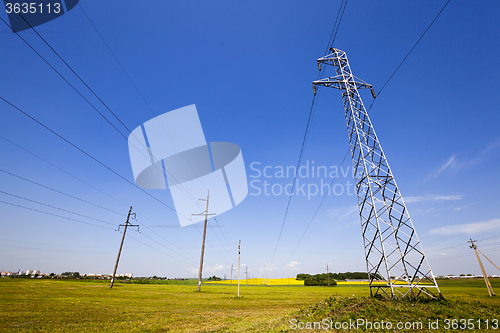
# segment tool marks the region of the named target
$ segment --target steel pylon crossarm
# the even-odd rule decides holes
[[[372,296],[383,295],[392,298],[408,298],[426,295],[432,298],[442,298],[439,288],[423,250],[413,224],[372,124],[359,93],[358,89],[372,89],[373,96],[375,96],[371,85],[357,78],[353,75],[345,52],[332,48],[330,54],[318,59],[318,67],[329,65],[335,69],[336,75],[312,82],[315,92],[317,85],[339,89],[342,93],[354,171],[365,252],[365,256],[370,283],[370,292]]]

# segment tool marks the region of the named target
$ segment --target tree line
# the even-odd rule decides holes
[[[368,273],[364,272],[346,272],[344,273],[328,273],[328,275],[325,273],[313,275],[303,273],[297,274],[296,280],[303,280],[305,286],[328,286],[328,277],[330,280],[330,286],[335,285],[337,280],[355,279],[356,280],[364,279],[368,279]]]

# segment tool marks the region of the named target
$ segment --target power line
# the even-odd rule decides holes
[[[123,215],[115,211],[99,205],[93,203],[83,199],[76,197],[72,195],[55,189],[45,185],[36,182],[20,176],[4,170],[0,168],[0,172],[13,176],[36,185],[50,190],[55,192],[72,198],[99,208],[121,215]]]
[[[139,231],[140,234],[154,242],[161,246],[178,255],[187,260],[191,263],[196,265],[196,262],[192,261],[192,259],[188,258],[163,244],[159,242],[148,236],[142,232]]]
[[[229,252],[226,247],[220,239],[214,229],[214,233],[217,238],[222,245],[224,249],[231,259],[231,260],[236,258],[232,257],[231,256],[232,252]],[[223,237],[226,241],[226,245],[227,244],[229,249],[231,248],[229,245],[225,236],[223,233],[223,232],[215,217],[214,218],[214,219],[218,227],[218,228],[223,236]]]
[[[73,147],[113,173],[133,186],[160,203],[175,212],[176,210],[160,200],[135,184],[102,162],[74,144],[36,119],[25,112],[24,111],[8,101],[4,98],[0,96],[0,99],[8,104],[43,127]]]
[[[57,133],[25,112],[2,97],[0,95],[0,98],[8,104],[46,129],[75,148],[89,157],[109,170],[133,186],[170,209],[176,212],[176,210],[163,202],[157,198],[136,185],[117,172],[112,169],[103,163],[71,142]],[[0,170],[1,171],[15,176],[22,179],[26,179],[3,170]],[[30,181],[34,183],[36,182]],[[43,186],[47,188],[49,187]],[[58,191],[61,193],[63,192]]]
[[[155,231],[143,222],[141,222],[141,225],[166,242],[179,249],[186,254],[192,256],[194,259],[194,256],[188,252],[182,249],[182,247],[180,247],[175,244],[171,241],[168,240]],[[148,218],[138,212],[136,213],[139,214],[145,217],[146,218]],[[169,248],[163,245],[161,246],[164,246],[165,248]],[[174,252],[176,251],[171,250]],[[148,219],[148,220],[152,221],[149,219]]]
[[[130,238],[137,242],[142,244],[156,251],[169,257],[179,261],[185,264],[189,264],[188,263],[170,255],[164,252],[141,241],[129,235],[128,234],[127,238]]]
[[[29,210],[49,215],[69,220],[80,223],[91,225],[97,227],[115,231],[115,230],[110,228],[95,224],[88,222],[75,219],[55,214],[35,209],[24,206],[11,203],[3,201],[0,201],[0,203],[1,203]]]
[[[74,212],[69,210],[64,209],[54,206],[37,201],[20,196],[10,193],[2,191],[0,191],[0,193],[4,194],[21,199],[27,201],[31,202],[51,208],[66,212],[72,214],[90,219],[107,224],[112,225],[114,226],[115,224],[92,217]]]
[[[91,88],[76,72],[59,54],[38,32],[19,12],[18,14],[30,27],[35,33],[46,45],[63,63],[85,86],[104,106],[122,125],[128,132],[131,132],[125,124],[121,120],[104,102]],[[27,43],[18,33],[19,32],[15,31],[16,35],[17,35]],[[107,118],[99,112],[99,114],[107,120]],[[10,27],[6,22],[2,19],[3,22]],[[51,66],[54,70],[56,69]],[[5,1],[9,2],[8,0]]]
[[[0,135],[0,138],[10,143],[16,147],[26,152],[31,155],[48,164],[62,172],[81,182],[86,185],[99,192],[107,196],[124,205],[126,205],[126,204],[114,197],[104,192],[85,181],[67,171],[48,161],[41,157],[26,149],[6,138]],[[113,212],[117,214],[122,215],[122,213],[116,212],[100,206],[96,205],[96,206]]]
[[[129,80],[142,99],[145,103],[151,112],[156,116],[156,115],[149,104],[132,79],[121,63],[116,56],[110,47],[96,27],[79,2],[78,5],[83,13],[90,23],[98,35],[109,51],[122,70]]]
[[[450,2],[452,0],[448,0],[430,24],[413,46],[404,58],[391,75],[378,92],[377,95],[378,97],[382,91],[403,64],[412,52],[420,41],[444,10]],[[375,100],[374,98],[368,110],[369,111],[372,107]]]
[[[44,251],[63,252],[82,253],[110,253],[108,252],[101,252],[83,251],[78,251],[64,250],[50,249],[40,248],[26,247],[22,246],[10,245],[0,244],[0,246],[8,247],[19,248],[34,250],[39,251]]]
[[[38,52],[20,35],[16,32],[16,35],[34,52],[56,73],[79,95],[81,97],[99,114],[122,136],[126,139],[127,139],[119,129],[112,123],[82,94],[60,73]],[[12,29],[10,25],[1,17],[0,18],[1,21],[10,28]],[[36,30],[32,28],[35,32],[36,32]]]
[[[306,228],[299,239],[299,240],[292,251],[288,257],[284,262],[279,268],[279,269],[286,265],[286,263],[290,258],[293,254],[299,245],[309,228],[315,218],[325,199],[329,192],[328,190],[324,195],[316,210],[313,215]],[[338,177],[334,177],[336,178],[333,178],[329,186],[329,190],[331,189],[333,184]],[[343,165],[349,151],[347,151],[340,165],[341,166]]]
[[[54,71],[80,96],[120,134],[125,140],[129,141],[127,137],[115,126],[87,99],[61,74],[39,53],[20,35],[16,31],[16,35],[25,43]],[[123,123],[99,97],[95,93],[81,78],[59,55],[38,33],[30,24],[31,28],[48,46],[63,62],[82,82],[120,122],[124,126],[128,132],[134,136],[138,142],[140,142]],[[192,195],[180,184],[181,192],[197,203]],[[149,160],[149,158],[132,143],[128,142],[135,148],[140,152],[143,157]],[[169,171],[165,169],[162,164],[163,170],[170,175],[173,180],[178,181],[170,173]],[[8,23],[0,17],[0,20],[10,28],[12,29]],[[159,163],[155,163],[154,165],[157,169]],[[152,157],[158,162],[155,156],[151,154]],[[13,106],[13,105],[2,98],[5,101],[9,104]],[[147,150],[147,147],[142,146]],[[24,21],[29,24],[26,20]]]
[[[88,15],[83,8],[79,2],[78,5],[89,22],[96,32],[99,37],[113,57],[123,72],[137,92],[150,111],[156,118],[157,114],[156,114],[139,89],[128,73],[111,48]],[[184,159],[192,170],[196,172],[191,164],[186,158],[183,151],[180,150],[175,142],[159,120],[157,120],[159,124],[170,139],[174,145],[180,152],[180,154]],[[198,201],[178,182],[184,194],[191,198],[191,200],[196,202],[197,205],[201,208],[198,204]],[[177,181],[174,176],[170,173],[162,166],[166,173],[170,175],[173,180]],[[203,180],[199,180],[204,187],[208,190],[202,181]],[[153,158],[157,158],[153,156]]]
[[[52,188],[14,174],[0,169],[0,171],[23,180],[53,191],[83,202],[105,210],[112,212],[121,216],[123,214],[118,212],[82,199],[61,191]],[[86,182],[59,167],[52,163],[33,153],[9,140],[0,135],[0,139],[1,138],[12,144],[18,148],[23,150],[30,154],[47,163],[57,169],[80,181],[94,189],[121,203],[125,205],[125,204],[117,199],[106,193],[98,189]],[[146,228],[159,237],[168,243],[172,244],[173,246],[177,246],[157,233],[153,230],[146,224],[142,223],[142,226]],[[187,252],[183,250],[185,254],[192,255]],[[143,215],[146,219],[150,220],[150,219]]]
[[[271,261],[273,262],[277,251],[282,234],[283,230],[285,224],[294,190],[297,178],[298,170],[300,166],[302,159],[307,139],[312,118],[313,114],[314,105],[315,105],[316,94],[314,94],[313,97],[309,114],[304,135],[297,165],[296,171],[294,177],[290,194],[288,200],[278,238]],[[332,32],[335,31],[333,39],[329,43],[329,47],[334,43],[336,35],[342,19],[345,8],[347,4],[347,0],[342,2],[339,9],[339,14],[343,4],[343,10],[339,20],[335,22]]]
[[[420,41],[443,11],[451,0],[448,0],[447,2],[441,10],[427,28],[414,45],[408,53],[388,79],[376,95],[378,96],[402,65],[415,48]],[[304,236],[316,215],[324,200],[326,196],[326,193],[325,195],[320,203],[313,216],[301,237],[289,256],[281,267],[283,267],[294,252]],[[334,27],[335,33],[333,40],[329,45],[332,47],[338,30],[338,25],[337,28]],[[342,166],[346,157],[350,150],[349,147],[341,164]],[[369,112],[373,105],[375,100],[374,98],[367,112]],[[347,1],[344,5],[340,19],[342,18],[345,8]],[[307,137],[309,122],[306,128],[306,133],[305,137]],[[291,197],[290,195],[288,204],[289,205]],[[340,7],[342,8],[343,0]],[[333,183],[333,180],[330,185],[330,187]],[[340,17],[338,13],[337,18]],[[314,103],[314,97],[313,99],[313,105]],[[300,163],[300,157],[299,159],[299,165]],[[323,67],[322,71],[325,69]],[[287,210],[288,212],[288,205]],[[286,219],[286,212],[285,217]],[[280,236],[281,238],[281,231]],[[339,11],[340,14],[340,8]],[[312,113],[312,107],[311,110]],[[302,150],[301,153],[302,156]],[[293,186],[292,189],[293,192]]]
[[[229,266],[229,265],[225,260],[212,245],[210,242],[206,242],[207,245],[210,246],[211,249],[214,250],[214,251],[222,260],[225,264]],[[199,230],[197,225],[196,224],[192,224],[201,236],[202,234],[203,233]]]
[[[54,49],[34,28],[29,22],[25,20],[23,16],[19,12],[19,15],[31,28],[42,40],[73,73],[104,106],[125,128],[146,150],[148,150],[135,136],[121,120],[90,87]],[[121,135],[125,140],[129,141],[127,137],[115,126],[86,98],[61,74],[39,53],[20,35],[16,32],[14,33],[27,45],[55,72],[79,95]],[[197,204],[199,204],[192,195],[179,183],[182,193],[184,194]],[[149,160],[151,156],[158,162],[158,159],[154,155],[147,156],[134,145],[133,143],[129,142],[135,148],[140,152],[143,157]],[[161,165],[162,169],[175,181],[177,181],[173,175]],[[0,18],[8,27],[12,29],[8,23],[0,17]],[[157,168],[159,163],[155,163],[155,167]]]
[[[104,106],[125,128],[129,133],[135,137],[131,131],[128,128],[119,118],[90,87],[71,67],[39,33],[20,15],[21,17],[42,40],[73,73],[91,92]],[[94,106],[72,85],[39,53],[23,38],[16,32],[16,35],[20,38],[52,69],[86,101],[96,111],[123,137],[128,141],[128,139]],[[182,192],[192,200],[199,206],[197,200],[180,184]],[[149,195],[169,208],[175,211],[176,210],[167,205],[134,184],[133,185],[135,186],[145,193]],[[132,184],[131,182],[109,168],[85,152],[84,153]],[[176,181],[175,177],[161,164],[161,166],[165,173],[170,175],[171,178]],[[127,75],[130,78],[113,53],[113,55]],[[143,98],[146,103],[154,115],[154,113],[148,103]],[[151,154],[152,159],[153,157],[158,163],[158,159]],[[105,42],[101,35],[98,33],[105,44],[109,47]],[[2,20],[5,24],[10,27],[3,19]],[[77,148],[83,152],[81,149],[72,144],[76,148]],[[13,105],[2,98],[5,101],[12,106]],[[141,153],[144,157],[149,159],[148,157]],[[92,22],[91,22],[97,32],[98,32]],[[62,138],[66,141],[71,144],[69,141]],[[142,98],[142,94],[138,91]],[[55,134],[55,131],[50,130]],[[155,162],[155,167],[158,167]],[[137,89],[136,85],[132,82]],[[16,108],[17,109],[22,112],[20,109]],[[36,121],[40,124],[42,123]],[[145,147],[145,149],[150,150]],[[88,16],[84,13],[88,17]]]
[[[334,36],[325,53],[326,54],[331,47],[333,47],[334,42],[339,28],[340,27],[340,23],[344,14],[347,3],[348,0],[345,0],[345,4],[344,1],[344,0],[342,0],[342,2],[339,9],[339,14],[340,12],[340,8],[342,8],[342,3],[344,3],[341,15],[340,14],[340,19],[339,19],[337,27],[336,27]],[[337,13],[337,17],[338,19],[338,15]],[[335,28],[335,25],[334,26]]]
[[[333,45],[333,43],[332,38],[334,41],[334,33],[336,36],[336,31],[335,26],[336,28],[337,24],[342,8],[344,4],[344,0],[342,0],[336,18],[330,37],[328,41],[326,50],[325,50],[324,54],[328,54],[327,53],[332,45]]]
[[[42,205],[76,215],[84,217],[104,223],[115,226],[115,224],[95,218],[64,209],[47,204],[37,201],[20,196],[9,193],[8,192],[0,191],[2,193],[14,197]],[[0,169],[3,172],[22,179],[40,186],[46,188],[50,189],[57,192],[87,203],[92,204],[92,203],[86,201],[68,194],[48,187],[41,184],[37,183],[16,175],[10,173]],[[188,260],[191,260],[185,257],[174,250],[160,243],[143,233],[140,233],[144,236],[150,239],[160,245],[182,257]],[[22,206],[11,204],[12,205],[32,210],[35,210],[30,208]],[[159,235],[155,233],[158,236],[168,242],[177,247],[177,246],[172,243]],[[154,233],[155,232],[142,222],[143,226],[150,230]],[[35,211],[45,213],[36,209]],[[72,219],[70,220],[79,221]],[[50,214],[49,212],[45,214]],[[63,216],[55,215],[61,217]],[[81,221],[79,222],[86,223]]]

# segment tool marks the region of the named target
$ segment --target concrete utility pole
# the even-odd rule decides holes
[[[248,268],[246,265],[246,286],[248,286]]]
[[[239,241],[238,252],[238,297],[239,299],[240,282],[240,260],[241,244],[241,240]]]
[[[198,280],[198,284],[197,291],[200,292],[201,288],[202,270],[203,266],[204,254],[205,245],[206,233],[208,214],[209,200],[209,192],[208,192],[206,201],[207,201],[205,216],[204,228],[202,244],[201,254],[199,271]],[[200,214],[193,214],[196,215],[202,215]],[[201,199],[199,200],[203,200],[205,199]],[[212,215],[214,214],[209,214]]]
[[[118,229],[120,226],[124,226],[124,230],[120,246],[113,273],[110,285],[110,288],[114,287],[113,286],[116,273],[123,245],[127,228],[129,225],[134,227],[137,226],[138,228],[138,225],[135,225],[129,224],[129,220],[131,215],[132,206],[131,206],[128,213],[127,219],[125,225],[119,225]]]
[[[232,276],[233,270],[233,263],[231,266],[231,275],[230,286],[232,286],[232,278],[233,274]]]
[[[328,267],[328,263],[327,266],[327,273],[328,285],[330,288],[330,281]]]
[[[476,250],[483,255],[488,261],[498,269],[500,270],[500,268],[496,265],[483,253],[478,249]]]
[[[484,278],[489,294],[490,298],[492,296],[495,296],[495,294],[490,283],[485,271],[485,270],[480,259],[477,248],[472,239],[470,239],[469,243],[471,243],[471,245],[470,247],[475,250],[475,253],[478,261]]]

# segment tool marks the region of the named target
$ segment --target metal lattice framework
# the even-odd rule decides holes
[[[322,64],[334,66],[337,76],[325,78],[313,82],[314,92],[317,85],[341,89],[344,106],[356,184],[367,268],[370,282],[370,292],[372,296],[383,295],[395,299],[416,297],[422,295],[426,295],[432,298],[443,298],[415,230],[413,224],[367,112],[358,91],[362,88],[370,88],[375,98],[372,86],[354,77],[345,52],[332,48],[330,54],[317,60],[320,70]]]

